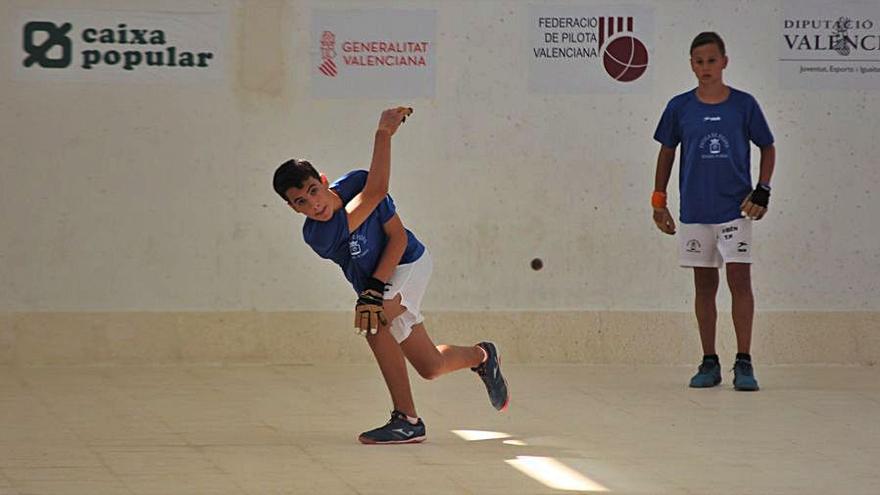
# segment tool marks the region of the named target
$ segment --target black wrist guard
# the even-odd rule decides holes
[[[770,189],[765,186],[761,184],[758,184],[753,191],[750,196],[750,201],[754,204],[762,207],[767,208],[769,201],[770,193]]]
[[[372,290],[377,292],[380,294],[384,294],[387,284],[378,279],[374,277],[370,277],[366,282],[365,286],[365,290]]]

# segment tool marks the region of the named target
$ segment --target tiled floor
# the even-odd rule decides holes
[[[460,372],[429,383],[413,376],[420,412],[428,427],[428,442],[420,445],[362,446],[355,441],[358,432],[384,423],[390,405],[375,366],[228,366],[220,367],[138,367],[0,368],[0,494],[389,494],[544,494],[568,492],[551,486],[566,480],[560,472],[571,474],[569,489],[605,489],[614,494],[880,494],[880,369],[873,367],[757,367],[763,391],[751,393],[732,392],[727,374],[723,386],[708,390],[689,390],[685,385],[693,369],[682,367],[560,366],[507,366],[512,393],[511,409],[499,415],[490,407],[481,383],[471,372]],[[538,471],[550,474],[551,481],[537,481]],[[465,440],[479,434],[496,438]]]

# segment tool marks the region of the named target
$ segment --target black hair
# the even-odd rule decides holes
[[[285,192],[292,187],[301,188],[310,176],[320,181],[321,178],[319,174],[310,162],[304,160],[290,159],[279,166],[274,173],[273,183],[273,187],[275,191],[285,202],[289,202]]]
[[[722,56],[726,56],[725,44],[721,37],[716,32],[702,32],[696,36],[692,42],[690,49],[690,55],[698,47],[709,44],[717,44]]]

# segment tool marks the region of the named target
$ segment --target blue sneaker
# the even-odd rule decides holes
[[[487,360],[471,370],[477,373],[484,383],[490,399],[492,406],[499,411],[503,411],[508,407],[509,401],[509,395],[506,382],[500,370],[500,361],[496,346],[491,342],[480,342],[478,345],[485,350],[488,357]]]
[[[426,428],[421,418],[419,418],[418,423],[414,425],[409,422],[405,414],[399,411],[395,410],[391,412],[391,418],[385,425],[360,434],[358,440],[364,444],[393,444],[416,443],[423,442],[426,438]]]
[[[750,361],[743,359],[736,359],[733,370],[734,372],[734,389],[740,391],[757,391],[759,388],[757,381],[754,376],[754,373],[752,365]]]
[[[714,360],[704,359],[702,363],[699,365],[698,372],[691,378],[689,386],[693,388],[706,388],[713,387],[721,383],[721,367],[719,362]]]

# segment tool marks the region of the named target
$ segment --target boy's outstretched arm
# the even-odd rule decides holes
[[[661,145],[657,161],[657,165],[655,175],[655,181],[654,192],[652,196],[653,218],[658,228],[663,232],[671,235],[675,233],[675,223],[671,214],[666,204],[666,190],[671,174],[675,157],[675,149]]]
[[[755,188],[745,199],[741,205],[741,210],[746,217],[756,220],[760,220],[766,214],[768,207],[770,192],[769,186],[775,166],[775,146],[771,144],[760,148],[761,152],[759,180]]]
[[[369,172],[364,189],[351,200],[345,207],[348,219],[349,232],[354,232],[366,219],[387,194],[389,189],[391,153],[391,139],[406,116],[413,111],[405,107],[383,110],[375,135],[373,154]]]

